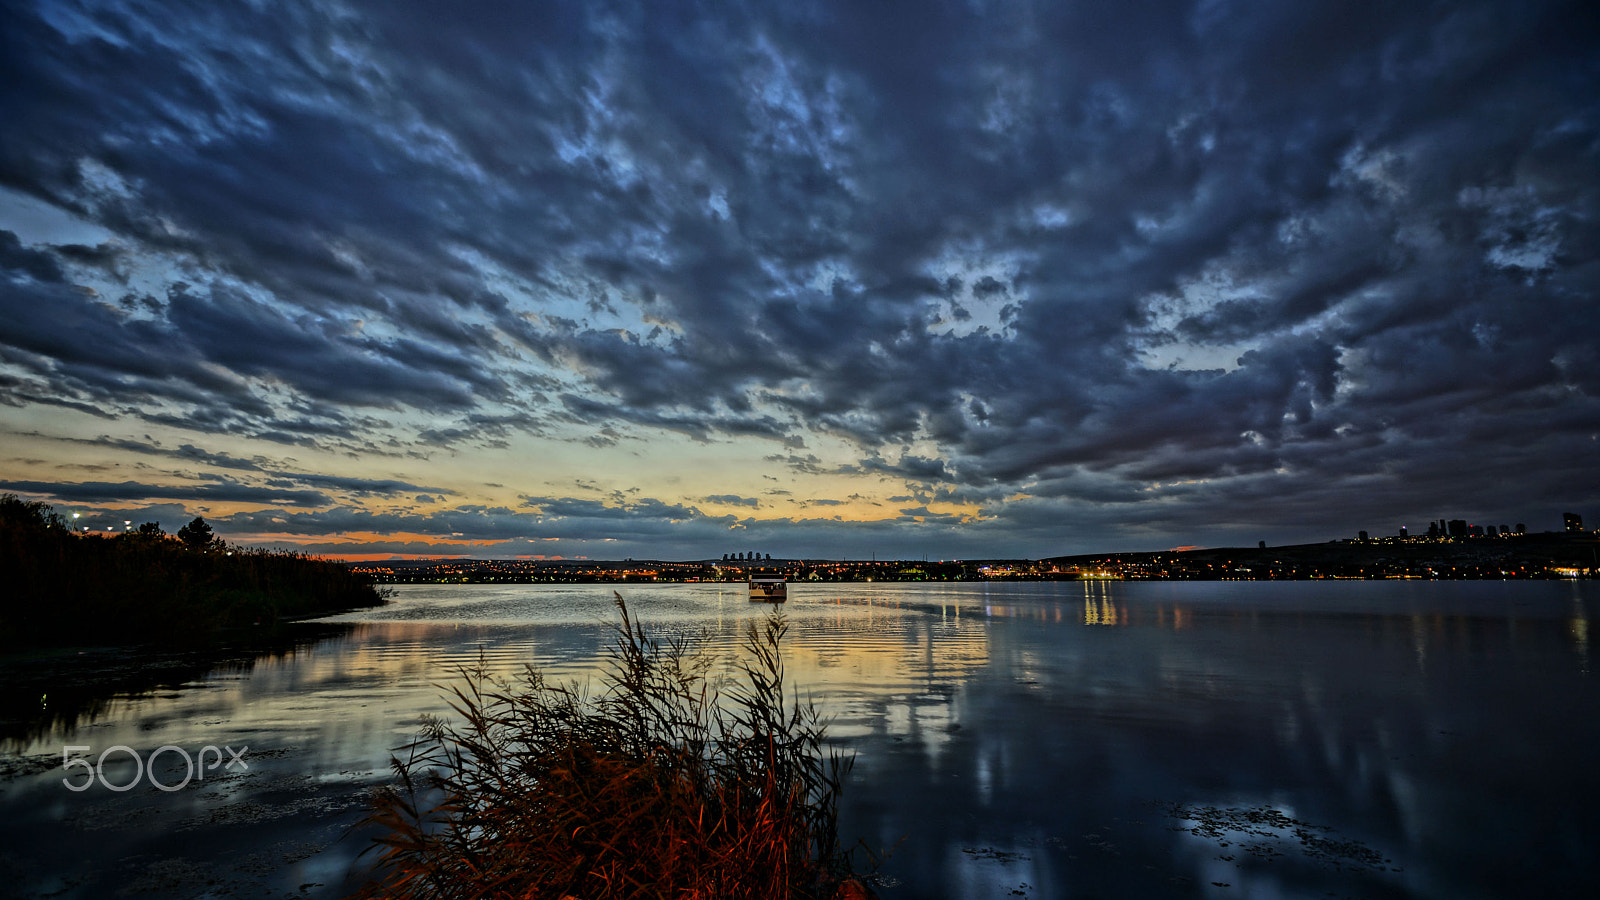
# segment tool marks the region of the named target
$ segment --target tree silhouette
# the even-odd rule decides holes
[[[216,540],[211,526],[204,521],[202,517],[197,517],[178,531],[178,537],[190,548],[196,550],[205,550]]]

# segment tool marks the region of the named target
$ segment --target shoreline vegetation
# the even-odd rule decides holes
[[[239,547],[217,538],[199,517],[171,536],[151,521],[117,534],[78,533],[47,504],[0,494],[0,572],[4,572],[8,587],[0,604],[0,650],[11,651],[51,647],[146,643],[179,644],[211,639],[232,628],[269,628],[289,620],[384,604],[386,597],[372,577],[338,562],[288,552]]]
[[[392,760],[397,782],[380,792],[366,824],[379,829],[374,877],[357,897],[413,898],[496,897],[601,900],[660,898],[839,900],[871,896],[837,839],[838,800],[851,760],[826,747],[825,728],[815,708],[789,695],[780,648],[787,626],[778,610],[746,631],[742,657],[728,677],[718,673],[721,661],[682,638],[662,642],[631,620],[619,593],[620,624],[603,687],[592,697],[581,684],[555,685],[530,665],[516,681],[494,679],[483,664],[462,669],[450,702],[461,724],[429,719],[420,738]]]

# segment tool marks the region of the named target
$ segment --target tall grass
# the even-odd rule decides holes
[[[824,728],[815,708],[789,696],[780,649],[788,625],[776,611],[760,625],[749,625],[731,684],[715,678],[715,658],[684,640],[658,641],[632,620],[620,595],[616,598],[621,620],[602,691],[592,697],[577,685],[556,685],[529,666],[517,681],[494,680],[480,661],[451,692],[460,724],[429,720],[421,738],[393,761],[397,783],[381,793],[369,822],[381,827],[375,878],[359,896],[409,898],[566,898],[811,898],[865,895],[837,841],[837,806],[849,760],[824,748]]]

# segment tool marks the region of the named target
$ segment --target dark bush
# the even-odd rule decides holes
[[[165,535],[157,527],[109,536],[75,534],[46,504],[0,495],[0,578],[7,583],[0,595],[0,646],[184,639],[232,626],[268,624],[280,619],[381,604],[384,599],[371,580],[340,563],[295,553],[235,547],[211,536],[209,524],[187,526],[192,542]]]

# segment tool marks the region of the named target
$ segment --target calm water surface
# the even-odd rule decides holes
[[[882,867],[884,898],[1237,897],[1241,898],[1594,896],[1600,881],[1600,700],[1589,633],[1600,599],[1595,583],[1059,583],[932,586],[911,584],[793,585],[787,606],[789,675],[831,718],[830,736],[857,759],[842,807],[844,834],[892,851]],[[7,745],[0,754],[0,896],[333,897],[348,891],[370,835],[352,831],[372,786],[386,779],[389,751],[412,737],[423,713],[448,713],[439,685],[479,657],[509,675],[530,662],[562,678],[596,679],[613,615],[610,588],[591,586],[403,586],[389,607],[343,616],[350,633],[151,695],[117,698],[87,720]],[[764,613],[735,584],[628,587],[630,608],[657,632],[704,635],[713,646],[732,653],[744,624]],[[63,746],[92,762],[119,744],[103,765],[107,782],[127,785],[157,748],[243,747],[248,769],[217,770],[170,793],[141,780],[125,791],[64,787]],[[166,785],[187,775],[180,753],[166,750],[154,768]]]

